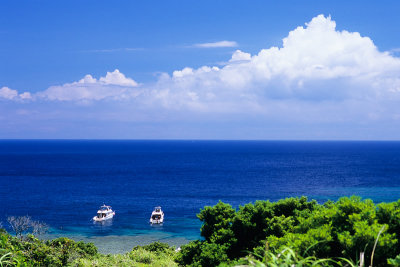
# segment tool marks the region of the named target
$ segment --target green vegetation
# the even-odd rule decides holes
[[[151,244],[152,245],[156,244],[156,246],[161,244],[165,246],[169,247],[166,251],[155,251],[147,246],[134,248],[131,252],[121,255],[122,254],[112,255],[102,255],[100,254],[93,258],[82,258],[74,262],[73,265],[90,267],[93,266],[147,266],[168,267],[179,266],[174,260],[175,251],[171,248],[166,244],[156,242]]]
[[[212,207],[205,207],[197,216],[202,221],[201,234],[205,240],[192,242],[182,247],[181,253],[177,256],[177,260],[181,265],[202,266],[215,266],[223,262],[234,263],[241,258],[251,255],[258,256],[268,267],[273,255],[281,255],[284,250],[287,256],[292,258],[293,265],[304,259],[326,259],[318,265],[336,265],[359,261],[360,253],[364,252],[364,261],[366,265],[370,265],[373,247],[376,239],[377,243],[373,258],[373,266],[388,266],[388,259],[393,258],[392,264],[400,253],[400,201],[375,205],[371,200],[362,200],[358,197],[342,198],[335,202],[330,201],[322,205],[314,201],[308,201],[306,197],[285,199],[274,203],[267,201],[260,201],[242,206],[237,211],[229,205],[221,202]]]
[[[161,267],[178,266],[174,259],[175,249],[166,244],[156,242],[146,246],[136,247],[130,252],[125,254],[109,255],[104,255],[97,252],[97,248],[91,243],[77,242],[67,238],[59,238],[47,241],[41,241],[30,234],[22,239],[14,237],[4,231],[0,231],[0,266],[91,266],[157,266]]]
[[[260,201],[242,206],[236,210],[229,205],[221,202],[212,207],[204,207],[197,216],[202,222],[201,232],[202,240],[193,241],[183,246],[179,252],[166,244],[156,242],[149,245],[134,247],[129,253],[114,255],[99,254],[96,247],[90,243],[76,242],[65,237],[49,241],[40,241],[31,234],[14,237],[4,231],[0,231],[0,266],[179,266],[277,266],[360,266],[360,255],[363,255],[364,266],[400,266],[400,201],[375,205],[371,200],[363,200],[358,197],[342,198],[335,202],[330,201],[322,205],[314,201],[308,201],[306,197],[285,199],[277,202]]]

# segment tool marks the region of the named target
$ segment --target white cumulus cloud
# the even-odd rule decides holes
[[[33,98],[29,92],[25,92],[20,94],[19,95],[17,90],[14,90],[7,87],[2,87],[0,90],[0,98],[11,100],[25,100]]]
[[[109,99],[119,100],[128,98],[137,93],[138,92],[133,89],[139,85],[132,79],[127,77],[117,69],[112,72],[107,72],[106,76],[98,78],[98,80],[89,74],[84,76],[82,79],[77,82],[69,83],[59,86],[51,86],[46,90],[36,94],[37,97],[49,100],[70,101],[90,101],[101,100],[111,98]]]
[[[13,100],[25,98],[80,102],[104,100],[118,101],[123,100],[132,102],[132,106],[142,107],[141,111],[163,109],[186,111],[187,110],[213,113],[236,113],[240,112],[258,114],[298,114],[308,108],[307,114],[317,114],[315,107],[329,106],[329,114],[335,114],[336,107],[338,114],[344,110],[350,111],[351,106],[358,106],[357,114],[374,114],[374,118],[381,116],[375,115],[384,110],[371,111],[372,107],[394,107],[393,101],[400,101],[400,59],[389,52],[380,52],[371,39],[356,32],[340,31],[336,29],[336,23],[329,17],[319,15],[304,25],[290,31],[279,46],[262,49],[254,55],[237,49],[224,67],[204,66],[197,68],[185,67],[170,74],[162,73],[157,81],[140,85],[133,79],[126,76],[117,69],[98,79],[89,74],[78,81],[57,86],[51,86],[47,90],[31,95],[19,93],[4,86],[0,91],[0,97]],[[237,46],[236,42],[228,41],[198,44],[199,47]],[[385,101],[390,101],[391,105],[384,105]]]
[[[329,17],[319,15],[311,20],[305,27],[301,26],[292,31],[283,39],[282,46],[265,49],[254,55],[239,50],[235,51],[227,64],[222,68],[204,66],[198,69],[186,68],[174,72],[169,79],[164,78],[159,85],[178,91],[195,91],[199,97],[195,101],[208,101],[206,95],[211,92],[219,100],[240,102],[244,99],[260,103],[268,99],[290,99],[323,101],[383,97],[397,97],[400,90],[400,59],[393,56],[388,52],[380,52],[370,38],[361,36],[358,32],[337,31],[335,22]]]
[[[247,61],[251,60],[251,55],[250,53],[246,53],[240,50],[236,50],[233,54],[230,60],[228,61],[230,62]]]
[[[13,99],[17,97],[18,95],[18,94],[17,90],[14,90],[7,87],[2,87],[0,90],[0,97],[7,99]]]
[[[133,79],[128,78],[122,73],[117,69],[113,71],[115,72],[107,72],[106,76],[99,79],[99,81],[104,83],[107,84],[115,85],[126,86],[134,87],[138,85]]]

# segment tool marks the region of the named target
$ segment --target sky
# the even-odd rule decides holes
[[[249,140],[400,140],[400,1],[390,1],[256,1],[215,0],[195,1],[107,1],[1,0],[0,5],[0,139],[226,139]]]

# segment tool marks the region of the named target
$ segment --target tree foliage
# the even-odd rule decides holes
[[[392,203],[384,203],[376,205],[370,200],[363,200],[358,197],[342,198],[335,202],[330,201],[322,205],[314,201],[308,201],[306,197],[285,199],[274,203],[267,201],[259,201],[241,206],[238,210],[234,210],[230,205],[220,202],[213,207],[206,207],[197,215],[203,223],[201,233],[205,240],[192,242],[182,248],[178,262],[183,265],[191,265],[214,266],[225,261],[233,261],[252,253],[265,257],[266,253],[265,246],[268,245],[268,253],[278,254],[286,248],[290,248],[303,257],[330,258],[344,257],[356,263],[361,252],[365,252],[365,262],[369,262],[375,241],[380,231],[381,231],[374,254],[374,266],[386,266],[388,258],[396,258],[400,253],[400,201]],[[211,250],[215,257],[211,257]]]

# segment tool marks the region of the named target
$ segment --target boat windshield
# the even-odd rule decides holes
[[[161,219],[161,215],[153,215],[152,218],[153,220],[157,220]]]

